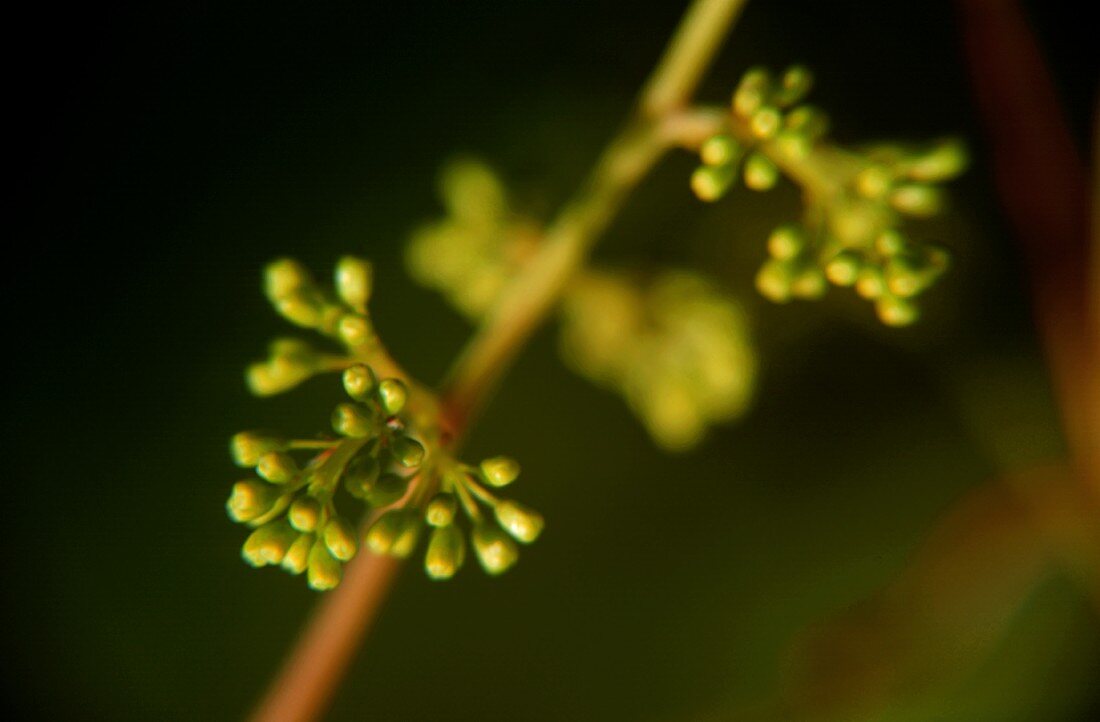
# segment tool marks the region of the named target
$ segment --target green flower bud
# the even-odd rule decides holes
[[[700,148],[700,157],[704,164],[712,166],[717,166],[729,164],[735,160],[740,151],[740,146],[732,136],[724,134],[714,136],[706,140]]]
[[[773,140],[774,148],[785,158],[792,161],[798,161],[804,159],[810,152],[813,144],[811,139],[801,133],[785,130],[778,133]]]
[[[743,174],[746,187],[759,191],[764,191],[772,189],[778,180],[778,169],[772,161],[760,153],[752,153],[745,163]]]
[[[507,211],[507,200],[505,190],[493,170],[480,160],[471,158],[452,160],[444,169],[440,178],[440,194],[448,211],[463,222],[482,226],[493,222]]]
[[[798,272],[791,282],[790,290],[792,295],[799,298],[808,299],[820,298],[825,292],[827,288],[825,277],[820,268],[812,265],[808,265]]]
[[[887,288],[893,296],[905,298],[915,296],[932,282],[932,274],[922,267],[918,259],[903,255],[899,255],[890,259],[886,265],[884,275]]]
[[[345,390],[350,397],[358,401],[365,401],[373,390],[377,383],[377,379],[372,369],[364,364],[357,364],[346,369],[343,374],[343,383]]]
[[[785,117],[784,126],[788,131],[799,134],[812,142],[818,139],[827,133],[829,123],[827,115],[819,109],[806,105],[791,110]]]
[[[256,395],[265,396],[280,393],[293,387],[315,374],[318,370],[320,355],[308,344],[298,339],[276,339],[270,346],[268,361],[251,365],[247,370],[246,379],[251,391]]]
[[[401,558],[407,557],[415,548],[421,526],[420,514],[414,509],[403,508],[387,511],[369,529],[366,536],[366,543],[373,553],[383,555],[389,554]]]
[[[890,203],[897,211],[910,215],[920,217],[928,217],[936,214],[941,210],[943,203],[942,193],[936,188],[918,184],[910,184],[896,187],[890,194]]]
[[[784,107],[800,101],[810,90],[813,84],[813,75],[805,66],[796,65],[788,68],[784,73],[780,82],[780,87],[776,95],[776,102]]]
[[[297,293],[279,298],[274,301],[274,307],[279,314],[292,323],[301,327],[315,329],[321,327],[325,320],[325,306],[316,294]]]
[[[790,260],[799,255],[805,247],[805,237],[801,229],[794,225],[783,225],[772,231],[767,240],[767,248],[770,255],[774,258],[780,260]]]
[[[541,514],[517,502],[510,500],[503,500],[494,507],[495,516],[501,527],[519,541],[525,543],[531,543],[538,537],[544,527],[544,520]]]
[[[772,259],[764,264],[758,272],[755,278],[755,286],[763,296],[774,302],[781,303],[789,301],[791,297],[791,288],[792,276],[789,262]]]
[[[770,79],[767,71],[761,68],[754,68],[744,74],[733,96],[732,105],[734,112],[739,116],[747,118],[752,116],[763,104],[770,89]]]
[[[311,534],[302,534],[294,541],[288,549],[282,560],[281,565],[284,570],[291,574],[296,575],[303,573],[308,568],[309,557],[310,551],[315,542],[315,537]]]
[[[332,427],[339,434],[353,438],[362,438],[371,435],[375,430],[375,424],[367,408],[359,404],[347,403],[341,403],[336,406],[332,416]]]
[[[883,294],[876,300],[875,309],[879,318],[884,324],[897,327],[909,325],[916,321],[919,315],[919,311],[915,305],[906,299],[899,298],[889,294]]]
[[[311,588],[318,591],[324,591],[337,587],[342,578],[342,564],[332,556],[324,544],[319,539],[310,550],[308,561],[308,583]]]
[[[436,527],[444,527],[452,524],[457,508],[457,500],[452,494],[446,493],[442,493],[436,495],[427,506],[425,518],[429,525]]]
[[[372,323],[365,316],[354,314],[347,314],[342,316],[337,326],[337,333],[342,342],[351,347],[361,346],[371,341],[374,335]]]
[[[365,501],[373,507],[383,507],[388,506],[400,500],[407,493],[409,481],[403,477],[393,474],[383,474],[371,485],[362,487],[362,494]]]
[[[254,530],[245,541],[242,547],[242,557],[252,566],[259,567],[271,564],[279,564],[290,547],[299,535],[284,518],[265,524]]]
[[[774,137],[778,132],[783,122],[783,118],[779,110],[772,106],[763,106],[752,115],[750,122],[750,129],[756,137],[765,140]]]
[[[288,513],[288,520],[295,529],[301,532],[314,532],[320,520],[322,508],[320,502],[316,499],[308,495],[298,497],[290,506]]]
[[[481,564],[488,574],[497,575],[507,571],[518,559],[519,551],[514,541],[498,526],[494,523],[486,520],[480,520],[474,526],[471,536],[475,551]]]
[[[406,404],[408,393],[406,386],[398,378],[383,379],[378,385],[376,392],[379,403],[384,413],[388,416],[399,414]]]
[[[881,268],[871,265],[866,265],[859,270],[855,286],[858,294],[864,298],[869,299],[876,299],[884,293],[885,289],[885,282]]]
[[[518,476],[520,472],[520,467],[517,461],[509,457],[498,456],[481,461],[480,468],[482,476],[489,485],[495,487],[503,487],[513,482]]]
[[[352,495],[361,498],[365,492],[373,486],[378,479],[381,468],[377,459],[369,453],[363,452],[353,458],[346,467],[344,473],[345,486]]]
[[[392,455],[397,463],[406,468],[414,468],[419,467],[423,460],[425,455],[425,448],[418,442],[410,437],[402,436],[397,436],[393,441],[391,448]]]
[[[825,267],[825,275],[829,281],[838,286],[852,286],[856,281],[861,265],[859,258],[853,252],[845,251],[838,254],[829,260]]]
[[[883,166],[874,165],[863,170],[856,176],[855,185],[857,192],[864,197],[871,199],[878,199],[883,197],[890,189],[892,182],[890,173]]]
[[[313,287],[313,280],[308,271],[294,259],[282,258],[268,264],[264,271],[264,282],[265,294],[274,304],[278,301],[298,294],[304,289]]]
[[[250,467],[258,465],[261,455],[271,451],[283,451],[287,449],[288,445],[284,439],[259,432],[241,432],[234,435],[230,442],[231,455],[238,466],[245,467]]]
[[[733,182],[736,176],[736,168],[732,165],[724,165],[722,166],[701,166],[694,171],[690,181],[691,189],[700,200],[710,202],[717,200],[725,194]]]
[[[275,488],[259,480],[251,479],[237,482],[232,488],[230,496],[226,504],[227,514],[236,522],[245,523],[258,519],[271,510],[282,493]]]
[[[466,542],[460,530],[454,526],[444,526],[433,529],[425,558],[425,568],[429,577],[435,580],[442,580],[451,578],[461,567],[464,563],[466,551]]]
[[[345,256],[338,261],[335,270],[335,287],[340,298],[352,308],[362,314],[366,314],[366,307],[371,295],[373,271],[372,265],[368,261],[350,256]]]
[[[893,256],[903,252],[906,247],[906,242],[903,236],[895,229],[888,229],[877,236],[875,243],[875,249],[881,255],[887,257]]]
[[[923,182],[935,182],[947,180],[958,175],[965,169],[969,162],[968,154],[965,145],[957,140],[948,140],[940,143],[926,153],[915,158],[905,165],[905,175],[913,180]]]
[[[354,557],[358,549],[357,535],[355,530],[349,522],[340,516],[335,516],[325,525],[322,535],[325,544],[332,556],[341,561],[348,561]]]
[[[278,364],[268,362],[252,363],[246,370],[246,383],[252,393],[257,396],[272,396],[286,391],[296,386],[313,375],[313,369],[302,365]]]
[[[318,296],[318,302],[320,306],[320,320],[315,328],[320,332],[326,335],[340,337],[340,332],[339,327],[342,320],[348,315],[344,306],[328,302]]]
[[[279,484],[287,482],[297,477],[300,471],[293,458],[288,453],[277,451],[269,451],[261,456],[256,467],[257,473],[264,479],[274,484]]]

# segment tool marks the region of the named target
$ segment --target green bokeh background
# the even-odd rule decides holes
[[[477,152],[503,171],[526,210],[546,219],[570,192],[620,122],[681,13],[682,3],[489,1],[473,3],[174,3],[34,15],[19,26],[37,51],[22,57],[15,89],[29,165],[16,197],[15,243],[30,259],[9,262],[7,438],[4,675],[8,706],[25,717],[128,720],[241,718],[279,663],[317,596],[283,573],[250,571],[237,557],[243,531],[227,520],[222,504],[237,474],[225,450],[232,432],[258,426],[309,434],[324,426],[340,389],[327,377],[271,401],[248,397],[241,372],[284,327],[259,295],[259,270],[274,255],[294,254],[322,274],[345,251],[368,255],[378,264],[375,318],[394,354],[421,379],[439,379],[471,329],[437,297],[409,283],[401,266],[401,242],[418,222],[438,214],[432,179],[440,163],[456,151]],[[768,229],[799,212],[796,192],[736,193],[724,203],[702,207],[688,192],[689,156],[672,156],[648,179],[598,251],[602,261],[704,266],[730,285],[752,310],[762,369],[754,409],[687,457],[659,453],[620,401],[564,370],[547,329],[530,343],[470,440],[469,457],[506,452],[523,461],[520,497],[545,513],[549,529],[513,572],[493,581],[470,569],[448,584],[433,584],[413,568],[404,573],[332,708],[332,720],[651,720],[726,719],[773,687],[791,637],[807,625],[856,602],[891,580],[938,517],[965,492],[1002,470],[1061,453],[1062,443],[1009,234],[997,209],[949,3],[752,2],[700,94],[720,101],[749,64],[807,62],[819,76],[813,100],[829,110],[841,141],[966,135],[977,156],[948,217],[921,225],[920,233],[952,247],[957,267],[930,296],[925,321],[910,331],[881,329],[867,305],[835,292],[820,304],[768,305],[750,287]],[[929,696],[892,705],[878,720],[1074,720],[1100,710],[1089,682],[1100,676],[1097,625],[1072,584],[1056,576],[1037,589],[989,660]],[[1087,31],[1058,6],[1028,5],[1083,141],[1095,76]]]

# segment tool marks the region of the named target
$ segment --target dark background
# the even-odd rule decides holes
[[[286,574],[250,571],[237,557],[243,532],[224,517],[223,502],[236,475],[224,447],[236,430],[264,425],[308,434],[323,426],[339,391],[327,378],[270,401],[248,397],[240,373],[274,334],[287,332],[259,295],[259,270],[274,255],[294,254],[322,274],[345,251],[368,255],[379,267],[374,315],[396,356],[419,377],[437,380],[470,330],[437,296],[411,285],[401,267],[401,242],[419,221],[437,215],[434,170],[455,151],[478,152],[502,170],[528,211],[547,219],[621,122],[682,11],[682,3],[492,1],[471,3],[159,3],[144,7],[43,7],[10,19],[7,82],[12,215],[6,283],[9,349],[4,433],[12,465],[6,472],[3,677],[8,706],[29,718],[232,719],[242,716],[279,663],[316,596]],[[525,464],[520,497],[545,512],[550,527],[513,573],[492,581],[470,568],[448,585],[407,569],[334,704],[332,719],[721,719],[773,689],[789,639],[808,624],[857,601],[894,577],[934,521],[964,492],[1006,468],[1059,454],[1062,447],[1010,237],[997,209],[949,3],[751,2],[699,96],[722,101],[749,64],[808,63],[819,76],[813,100],[830,111],[839,140],[966,136],[977,156],[948,217],[919,227],[954,250],[957,267],[930,297],[924,322],[904,332],[880,328],[865,305],[836,292],[819,304],[770,307],[750,289],[768,228],[797,214],[797,195],[790,188],[704,207],[690,197],[686,155],[664,161],[610,232],[600,256],[635,263],[703,264],[729,283],[753,310],[762,369],[754,409],[741,422],[719,429],[697,453],[675,458],[656,451],[621,402],[564,370],[545,331],[531,343],[471,440],[469,456],[509,452]],[[1088,682],[1098,676],[1097,627],[1071,583],[1056,576],[1039,588],[990,658],[927,695],[893,703],[872,720],[1088,719]],[[1083,146],[1096,79],[1095,34],[1063,2],[1027,5]]]

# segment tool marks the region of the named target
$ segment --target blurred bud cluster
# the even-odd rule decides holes
[[[589,271],[574,283],[563,301],[561,346],[564,358],[578,373],[621,394],[657,443],[668,450],[683,451],[700,442],[709,426],[735,418],[747,409],[755,379],[756,361],[743,312],[730,296],[699,275],[681,271],[665,272],[646,284],[624,275]]]

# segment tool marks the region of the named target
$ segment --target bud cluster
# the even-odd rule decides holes
[[[538,231],[531,223],[519,217],[510,210],[504,187],[492,170],[481,161],[461,158],[444,167],[440,177],[440,197],[448,214],[443,218],[418,228],[413,234],[406,249],[406,263],[413,278],[423,285],[441,292],[455,308],[471,319],[479,318],[486,312],[537,245]]]
[[[263,396],[278,394],[292,388],[316,374],[345,368],[356,358],[370,353],[379,344],[367,309],[372,287],[372,268],[370,262],[347,255],[337,263],[334,275],[335,296],[319,287],[309,272],[295,260],[283,258],[273,262],[264,269],[264,284],[266,295],[280,315],[299,327],[311,329],[341,342],[347,348],[347,356],[318,351],[307,342],[295,339],[278,339],[271,344],[267,360],[250,365],[245,375],[252,393]]]
[[[466,558],[467,540],[458,523],[458,509],[462,510],[471,523],[469,538],[479,562],[487,573],[495,575],[505,572],[518,560],[519,550],[516,542],[531,543],[540,535],[544,525],[543,516],[516,501],[498,498],[486,487],[503,487],[515,480],[519,473],[519,465],[509,457],[486,458],[477,468],[449,459],[441,459],[436,469],[437,492],[423,505],[413,504],[389,510],[376,520],[366,533],[365,542],[374,553],[406,557],[412,553],[425,526],[431,529],[423,565],[429,577],[438,580],[449,579],[462,567]],[[492,516],[486,514],[482,506],[488,507]]]
[[[337,512],[335,497],[340,485],[351,496],[374,508],[388,506],[402,499],[425,457],[425,447],[406,431],[406,422],[401,415],[408,393],[403,383],[396,379],[378,380],[369,366],[358,364],[344,371],[344,386],[353,401],[336,406],[331,424],[339,437],[325,440],[288,440],[258,432],[243,432],[235,435],[230,446],[237,465],[255,468],[257,477],[235,483],[226,508],[231,519],[255,528],[242,547],[242,556],[253,566],[278,565],[292,574],[307,572],[310,587],[323,591],[339,584],[343,563],[354,557],[359,547],[357,528]],[[307,463],[300,464],[294,453],[305,451],[316,454]]]
[[[262,396],[289,389],[317,372],[343,369],[342,382],[349,399],[334,408],[331,423],[334,435],[317,439],[290,439],[264,432],[243,432],[232,437],[231,452],[238,466],[255,468],[255,476],[235,483],[225,507],[231,519],[254,529],[242,545],[242,556],[252,567],[277,566],[292,574],[306,573],[310,588],[324,591],[340,584],[344,564],[358,554],[361,538],[359,528],[338,510],[338,498],[363,504],[364,512],[376,511],[363,540],[372,552],[407,557],[415,550],[425,523],[433,528],[424,565],[432,579],[450,578],[464,562],[466,543],[454,522],[456,506],[460,504],[474,524],[470,539],[485,570],[497,575],[511,566],[519,555],[513,540],[532,542],[542,529],[542,517],[516,502],[498,499],[486,488],[505,486],[519,474],[518,464],[502,457],[487,460],[476,469],[456,461],[439,445],[438,404],[422,387],[412,391],[399,377],[380,378],[366,360],[388,358],[374,332],[367,308],[371,287],[371,268],[368,262],[346,256],[336,267],[334,296],[321,290],[299,263],[283,259],[270,264],[265,271],[266,293],[278,311],[292,322],[337,339],[347,348],[347,355],[325,354],[296,339],[279,339],[271,344],[269,361],[249,367],[248,380],[253,391]],[[481,513],[478,503],[491,507],[496,522]]]
[[[794,298],[813,299],[824,295],[828,283],[843,287],[853,287],[858,295],[873,302],[879,319],[889,326],[905,326],[917,320],[920,312],[913,299],[928,287],[947,269],[949,258],[944,250],[930,245],[914,243],[892,228],[879,232],[871,243],[846,246],[832,238],[823,239],[802,226],[786,225],[774,230],[768,240],[769,260],[764,263],[756,277],[756,285],[761,294],[775,302],[785,302]]]
[[[731,107],[734,125],[729,132],[716,135],[705,141],[700,148],[701,164],[691,176],[691,188],[702,201],[716,201],[730,190],[740,174],[747,189],[765,191],[775,187],[781,169],[772,158],[770,150],[779,149],[792,158],[803,158],[827,129],[827,122],[823,114],[808,106],[795,107],[812,87],[812,73],[800,66],[792,66],[776,81],[764,69],[752,69],[744,76],[733,97]]]
[[[829,284],[854,287],[859,295],[874,302],[876,313],[883,324],[905,326],[919,318],[914,298],[930,286],[949,265],[946,251],[905,237],[899,228],[906,217],[923,218],[937,214],[944,206],[943,191],[936,185],[960,174],[968,163],[964,147],[956,141],[946,140],[921,148],[884,144],[857,151],[843,149],[825,141],[829,121],[819,109],[800,104],[813,82],[808,71],[795,65],[777,78],[762,69],[752,69],[742,78],[732,98],[728,131],[709,138],[699,147],[702,163],[690,181],[698,198],[714,201],[727,192],[740,172],[747,187],[760,191],[773,187],[781,171],[802,185],[807,200],[803,224],[777,227],[768,240],[769,257],[756,276],[756,286],[763,295],[776,302],[822,297]]]

